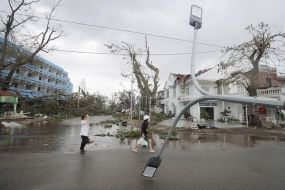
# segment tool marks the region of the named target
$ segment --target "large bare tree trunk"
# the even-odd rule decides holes
[[[110,45],[106,45],[111,51],[113,53],[126,52],[131,60],[131,63],[133,67],[133,71],[138,87],[139,88],[141,97],[146,98],[146,101],[142,101],[142,105],[141,105],[145,112],[150,112],[149,107],[149,105],[153,105],[150,101],[156,97],[156,95],[159,85],[159,69],[153,65],[151,61],[150,60],[150,52],[146,36],[145,39],[145,45],[146,55],[145,64],[141,64],[137,57],[139,51],[134,51],[133,46],[127,43],[123,42],[121,46],[112,44]],[[129,74],[123,74],[124,77],[128,77],[131,75]],[[148,70],[149,71],[145,71],[144,66],[145,68],[145,65]]]

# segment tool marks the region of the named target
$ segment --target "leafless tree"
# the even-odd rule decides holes
[[[224,71],[229,71],[230,73],[229,77],[221,82],[224,84],[231,83],[235,83],[244,86],[250,96],[257,96],[257,91],[260,87],[260,79],[259,68],[261,64],[272,65],[276,65],[276,63],[284,61],[285,33],[283,32],[273,32],[269,25],[262,22],[256,26],[250,25],[245,29],[251,34],[251,40],[247,42],[242,43],[236,46],[230,47],[225,50],[225,54],[226,58],[220,65],[220,69]],[[262,126],[257,112],[254,106],[250,106],[250,116],[249,118],[252,125]]]
[[[61,0],[57,1],[57,2],[52,8],[46,17],[46,22],[45,27],[41,33],[35,34],[30,37],[29,46],[24,46],[21,44],[16,44],[14,43],[18,36],[18,31],[22,29],[26,23],[30,22],[34,22],[37,17],[32,15],[23,14],[22,12],[27,12],[27,10],[31,10],[33,6],[41,0],[8,0],[10,11],[6,20],[1,18],[1,35],[3,35],[3,43],[0,48],[0,78],[3,77],[1,74],[3,70],[8,70],[9,72],[7,76],[3,79],[1,79],[5,81],[5,87],[11,85],[13,75],[16,70],[27,64],[34,62],[36,57],[39,52],[43,51],[47,52],[46,48],[49,43],[57,39],[61,36],[62,32],[57,32],[56,28],[51,26],[51,22],[53,14],[55,10],[60,4]]]
[[[250,25],[245,29],[251,34],[251,40],[232,47],[228,47],[225,51],[225,59],[220,65],[220,69],[225,71],[226,70],[230,71],[231,73],[230,77],[223,82],[230,83],[235,82],[244,86],[250,96],[256,96],[257,94],[256,90],[260,87],[259,80],[258,81],[259,73],[259,68],[260,64],[266,64],[273,65],[284,60],[283,54],[284,56],[285,38],[285,32],[273,32],[269,25],[262,22],[256,26]]]
[[[155,97],[159,86],[159,69],[153,65],[151,60],[150,59],[150,52],[146,36],[145,38],[145,50],[143,51],[139,50],[141,49],[134,50],[134,48],[132,45],[125,42],[120,42],[123,44],[121,45],[110,44],[112,45],[106,45],[111,51],[111,52],[115,54],[118,53],[126,53],[126,54],[131,61],[127,63],[131,63],[133,67],[133,73],[135,77],[140,93],[142,97]],[[142,54],[141,52],[144,52],[146,57],[146,58],[143,65],[138,58],[138,56]],[[130,77],[131,73],[122,73],[122,76],[126,77]],[[148,101],[144,107],[147,108],[149,103]],[[146,110],[144,111],[148,111],[150,110]]]
[[[88,92],[87,88],[86,81],[85,79],[81,79],[79,86],[79,91],[81,91],[84,97],[88,96]]]

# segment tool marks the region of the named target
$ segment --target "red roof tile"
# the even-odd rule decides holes
[[[0,89],[0,96],[17,96],[17,95],[11,92]]]

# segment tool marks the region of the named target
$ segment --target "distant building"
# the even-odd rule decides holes
[[[156,107],[160,108],[162,111],[163,113],[164,111],[163,112],[164,109],[164,104],[163,106],[162,102],[164,99],[164,90],[161,90],[157,92],[156,105]]]
[[[73,86],[68,77],[68,73],[60,67],[41,57],[37,56],[33,63],[28,63],[20,68],[14,73],[12,81],[13,81],[12,85],[8,90],[19,92],[22,96],[31,98],[35,97],[44,96],[62,93],[63,94],[72,94]],[[1,77],[5,78],[8,74],[9,70],[5,70],[1,72]],[[3,38],[0,37],[0,51],[3,44]],[[11,57],[10,60],[14,60]]]
[[[174,115],[179,113],[184,107],[188,103],[202,96],[202,95],[195,87],[190,74],[169,74],[169,77],[164,86],[164,98],[161,102],[164,106],[164,113],[169,114],[170,113]],[[246,123],[248,111],[247,105],[220,101],[204,101],[192,106],[189,110],[193,118],[199,121],[201,119],[207,115],[208,119],[215,120],[232,118],[238,120],[243,123]],[[242,86],[237,84],[233,84],[217,86],[216,81],[225,78],[223,74],[218,72],[216,67],[200,71],[195,75],[202,89],[213,95],[231,95],[248,96],[246,89]],[[259,69],[259,74],[258,78],[260,83],[260,89],[257,90],[257,96],[260,96],[274,98],[279,98],[281,94],[285,92],[285,80],[284,75],[272,67],[261,65]],[[276,119],[276,110],[274,109],[259,107],[262,118],[264,122],[275,121]],[[224,113],[225,109],[228,113]]]

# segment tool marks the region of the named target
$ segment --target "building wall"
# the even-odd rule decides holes
[[[164,105],[164,113],[168,113],[170,111],[177,114],[183,109],[186,104],[195,99],[203,95],[198,91],[197,91],[191,79],[189,79],[184,83],[181,82],[175,83],[177,75],[170,74],[169,78],[164,87],[165,98],[162,102]],[[285,78],[277,75],[276,69],[272,68],[273,67],[261,66],[259,80],[262,89],[258,89],[257,96],[264,96],[272,98],[283,98],[285,101]],[[221,112],[225,109],[230,109],[231,112],[230,115],[231,118],[237,119],[241,122],[246,122],[246,118],[247,116],[245,107],[246,105],[239,104],[220,101],[217,101],[216,104],[210,102],[197,104],[191,107],[190,110],[191,115],[199,121],[201,114],[201,108],[206,107],[213,108],[214,114],[214,121],[222,118]],[[198,78],[198,81],[201,87],[208,92],[213,95],[220,94],[229,95],[248,96],[248,94],[244,87],[240,85],[232,84],[225,86],[217,88],[217,86],[214,79],[206,80],[208,76],[207,74],[206,76]],[[263,116],[264,118],[264,122],[275,122],[275,109],[268,109],[267,113]],[[176,89],[176,93],[172,92]],[[169,96],[167,96],[167,92],[169,92]]]
[[[72,93],[73,86],[68,77],[68,73],[58,66],[52,63],[47,60],[37,56],[34,63],[28,63],[20,68],[14,73],[13,78],[13,84],[11,89],[20,92],[24,96],[30,97],[39,96],[51,95],[57,93],[61,93],[68,94]],[[1,73],[1,77],[6,77],[10,71],[6,70]],[[10,60],[14,60],[11,57]],[[1,40],[0,45],[1,47]]]
[[[170,111],[175,114],[178,114],[184,107],[186,105],[191,101],[203,95],[195,88],[193,82],[188,80],[185,84],[181,83],[175,84],[174,85],[175,77],[169,77],[169,80],[166,82],[164,91],[165,97],[164,102],[163,100],[164,106],[164,113],[166,114]],[[191,107],[189,111],[190,111],[191,115],[198,120],[200,120],[200,108],[203,107],[212,107],[214,111],[214,118],[215,120],[219,119],[219,117],[221,110],[221,102],[217,102],[217,104],[213,106],[208,106],[197,104]],[[199,83],[204,90],[212,94],[217,94],[217,89],[214,81],[200,80]],[[169,94],[169,96],[166,95]]]
[[[202,96],[202,95],[195,87],[192,80],[187,80],[185,84],[180,83],[173,86],[173,81],[169,80],[166,84],[164,88],[165,99],[163,100],[164,106],[164,113],[166,114],[170,111],[177,114],[191,101]],[[220,101],[207,101],[205,102],[199,103],[191,107],[190,110],[192,117],[199,121],[201,120],[201,108],[209,108],[213,110],[214,121],[222,118],[221,112],[225,109],[230,109],[231,112],[229,117],[239,120],[240,122],[244,122],[245,118],[243,107],[243,105],[239,104]],[[214,95],[221,94],[216,85],[215,81],[199,80],[198,81],[201,87],[210,94]],[[231,94],[235,95],[237,94],[242,95],[246,95],[238,92],[238,88],[235,86],[231,86],[229,87],[225,87],[224,94]],[[169,92],[169,97],[166,96],[168,90]],[[176,93],[172,92],[176,89]]]

